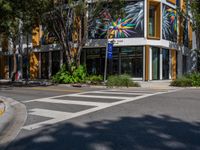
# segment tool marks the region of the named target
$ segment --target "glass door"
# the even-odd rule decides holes
[[[52,52],[52,75],[55,75],[60,69],[60,51],[56,51]]]
[[[159,72],[160,60],[159,58],[160,54],[160,49],[158,48],[152,47],[152,79],[155,80],[159,80],[159,73],[160,71]]]
[[[48,52],[44,52],[42,53],[41,54],[41,78],[44,79],[48,79],[48,75],[49,61],[49,53]]]
[[[163,79],[169,79],[169,50],[168,49],[164,49],[162,50],[163,64]]]

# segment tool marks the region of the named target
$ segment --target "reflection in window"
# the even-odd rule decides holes
[[[169,50],[165,49],[164,48],[162,52],[163,62],[163,79],[169,79]]]
[[[142,78],[143,76],[143,48],[142,46],[140,47],[122,47],[124,48],[114,47],[113,50],[113,55],[112,59],[108,59],[107,71],[108,75],[121,74],[128,74],[133,77],[137,77]],[[103,75],[104,74],[105,54],[105,48],[101,48],[97,49],[86,49],[86,64],[87,70],[89,74],[99,74]]]
[[[128,74],[132,76],[133,77],[140,77],[140,79],[143,75],[143,47],[124,47],[122,48],[121,49],[121,73],[124,74]]]
[[[149,15],[149,35],[153,37],[155,36],[155,6],[150,6]]]
[[[160,68],[159,70],[160,62],[160,58],[159,60],[160,56],[160,49],[158,48],[152,47],[152,79],[155,80],[159,80],[159,76]]]
[[[101,66],[99,65],[101,64],[100,61],[100,55],[101,57],[100,49],[87,49],[87,57],[86,57],[87,59],[86,64],[87,68],[87,72],[90,74],[100,74],[101,71],[100,70]]]

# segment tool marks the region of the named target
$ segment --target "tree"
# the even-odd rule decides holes
[[[74,0],[75,1],[71,0],[65,1],[60,1],[50,1],[51,3],[48,11],[43,15],[44,17],[43,22],[44,20],[43,26],[45,26],[46,27],[48,31],[52,31],[58,42],[62,48],[65,53],[67,60],[66,64],[67,64],[68,71],[72,73],[75,68],[80,65],[80,59],[81,51],[86,41],[87,29],[87,20],[86,11],[87,9],[86,0],[78,0],[80,1]]]
[[[197,52],[197,70],[200,71],[200,2],[198,0],[194,0],[194,2],[193,0],[189,6],[191,9],[192,14],[193,18],[193,28],[195,32],[196,36]]]
[[[12,79],[15,80],[15,75],[17,72],[17,62],[16,53],[21,54],[21,50],[20,47],[17,51],[16,45],[20,45],[20,39],[22,35],[22,32],[28,34],[32,33],[32,29],[33,27],[37,22],[37,18],[39,18],[40,14],[44,12],[48,3],[46,2],[49,0],[28,0],[30,1],[24,0],[0,0],[0,13],[1,11],[0,18],[0,34],[4,35],[10,39],[12,43],[13,61],[14,62],[13,73]]]
[[[17,71],[16,51],[17,51],[16,47],[17,43],[17,39],[19,35],[19,31],[20,17],[19,4],[15,4],[15,2],[10,0],[1,0],[0,3],[0,9],[2,13],[1,14],[0,19],[1,17],[0,24],[1,34],[5,35],[5,36],[10,38],[12,43],[13,59],[14,65],[13,72],[13,76],[15,76],[15,74]]]
[[[192,14],[193,18],[193,28],[196,34],[196,37],[197,49],[200,50],[200,2],[198,0],[194,0],[194,2],[193,0],[189,6],[191,9]]]

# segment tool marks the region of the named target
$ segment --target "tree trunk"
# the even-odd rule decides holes
[[[16,80],[17,66],[16,53],[16,45],[13,39],[13,70],[12,77],[12,81],[15,81]]]

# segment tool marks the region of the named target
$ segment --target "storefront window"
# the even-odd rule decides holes
[[[114,47],[113,50],[113,52],[112,59],[108,59],[108,74],[110,75],[119,74],[119,48]]]
[[[52,75],[55,75],[60,69],[60,51],[56,51],[52,52]]]
[[[143,75],[143,47],[123,47],[125,48],[121,48],[121,73],[124,74],[128,74],[132,76],[133,77],[140,77],[140,79]]]
[[[49,61],[49,53],[47,52],[43,52],[45,53],[41,53],[41,78],[44,79],[48,79],[48,75]]]
[[[101,52],[100,54],[101,49],[87,49],[86,55],[87,61],[86,59],[87,72],[90,74],[99,74],[102,72],[100,71],[101,69],[100,70],[101,66],[100,62],[101,56]]]
[[[160,70],[159,68],[160,64],[160,58],[159,60],[160,56],[160,49],[158,48],[152,47],[152,79],[155,80],[159,80],[159,76]]]
[[[164,48],[162,52],[163,62],[163,79],[169,79],[169,50],[165,49]]]
[[[142,46],[140,47],[121,47],[123,48],[115,47],[113,48],[113,52],[112,59],[108,59],[107,69],[107,73],[108,75],[123,74],[128,74],[132,77],[138,78],[142,78],[143,76],[143,48]],[[86,64],[87,70],[89,74],[99,74],[103,75],[104,74],[105,60],[105,48],[101,48],[97,49],[86,49]]]
[[[187,73],[187,56],[183,55],[182,62],[183,60],[182,65],[183,63],[182,68],[183,66],[182,70],[182,73],[185,74]]]

